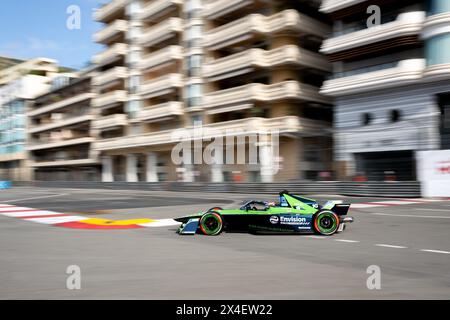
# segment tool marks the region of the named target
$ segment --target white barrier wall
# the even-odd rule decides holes
[[[417,163],[417,175],[420,182],[421,180],[422,197],[450,197],[450,150],[437,150],[435,151],[421,151],[416,153]]]

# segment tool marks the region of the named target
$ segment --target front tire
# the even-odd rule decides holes
[[[222,232],[223,228],[223,222],[222,217],[216,212],[212,211],[206,213],[201,217],[199,222],[200,230],[201,230],[203,234],[210,236],[216,236],[220,234]]]
[[[322,235],[329,236],[337,232],[340,222],[339,218],[334,212],[326,210],[318,212],[314,219],[314,230],[318,233]]]

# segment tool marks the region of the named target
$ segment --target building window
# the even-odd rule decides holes
[[[187,106],[190,107],[197,106],[201,103],[202,89],[202,85],[200,84],[193,84],[186,87],[186,98]]]
[[[401,115],[401,114],[400,110],[392,110],[390,113],[390,118],[391,122],[395,123],[399,121],[400,121]]]
[[[364,126],[370,125],[373,119],[373,117],[371,113],[364,113],[362,116],[362,122]]]
[[[430,0],[429,2],[429,6],[428,10],[430,15],[434,15],[437,14],[450,12],[450,1],[446,0]]]
[[[450,63],[450,33],[442,34],[429,39],[426,42],[426,53],[427,65],[432,65],[445,64]]]
[[[193,47],[198,46],[201,44],[199,43],[202,37],[202,26],[200,25],[194,25],[192,26],[186,30],[186,46],[189,47]]]
[[[202,56],[200,55],[191,55],[193,56],[189,56],[187,60],[187,73],[189,77],[201,76],[200,75],[202,60]]]
[[[134,75],[129,78],[129,89],[131,94],[133,94],[137,93],[138,90],[140,85],[140,76],[136,75]]]

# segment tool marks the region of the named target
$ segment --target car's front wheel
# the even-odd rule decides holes
[[[200,229],[204,235],[215,236],[220,234],[222,232],[223,228],[223,221],[221,216],[216,212],[212,211],[213,212],[208,212],[203,215],[200,219],[199,226],[200,224]]]
[[[325,211],[321,211],[315,215],[314,222],[314,230],[319,234],[328,236],[333,234],[338,230],[339,226],[339,219],[337,215],[333,212],[332,211],[324,210]]]

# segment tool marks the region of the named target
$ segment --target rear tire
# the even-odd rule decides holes
[[[203,234],[210,236],[216,236],[220,234],[222,232],[223,228],[223,220],[221,216],[216,212],[212,211],[206,213],[201,217],[199,222],[200,230],[201,230]]]
[[[337,232],[340,222],[339,218],[334,212],[326,210],[322,211],[321,211],[315,215],[314,220],[314,230],[318,233],[322,235],[329,236]]]

